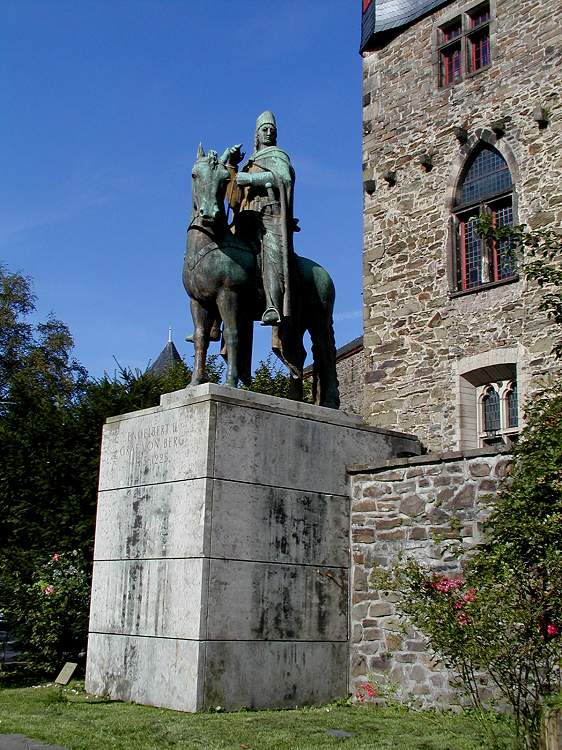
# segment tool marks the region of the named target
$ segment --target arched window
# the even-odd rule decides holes
[[[479,412],[478,419],[478,442],[479,446],[492,445],[510,445],[517,438],[519,423],[519,409],[517,391],[517,382],[514,378],[507,381],[496,381],[482,385],[477,389],[478,393]],[[513,366],[506,365],[500,369],[507,372]],[[472,378],[478,375],[480,371],[475,371],[468,374]],[[482,375],[490,371],[483,368]]]
[[[500,400],[498,392],[495,388],[489,386],[482,400],[484,423],[484,432],[491,434],[497,433],[500,429]]]
[[[509,383],[509,387],[506,393],[506,406],[507,428],[514,428],[518,427],[518,403],[517,382]]]
[[[486,144],[477,149],[469,159],[463,176],[458,187],[453,216],[455,237],[453,262],[454,266],[454,283],[457,291],[468,291],[492,283],[515,277],[516,268],[510,240],[486,241],[476,232],[476,225],[480,216],[490,214],[494,226],[499,227],[513,224],[513,187],[512,178],[506,161],[496,149]]]

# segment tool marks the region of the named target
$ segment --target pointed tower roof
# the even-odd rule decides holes
[[[148,373],[158,376],[162,376],[175,366],[183,361],[179,353],[172,340],[172,329],[169,328],[168,342],[167,343],[156,360],[147,370]]]

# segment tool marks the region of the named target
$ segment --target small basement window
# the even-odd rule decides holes
[[[487,68],[491,63],[490,24],[491,19],[489,2],[485,2],[469,9],[438,28],[437,37],[437,51],[439,63],[439,87],[446,88],[462,80],[466,77]]]

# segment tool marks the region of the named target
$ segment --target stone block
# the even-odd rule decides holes
[[[415,495],[411,495],[401,500],[399,508],[401,513],[411,517],[415,517],[421,514],[425,508],[425,502]]]
[[[189,711],[220,705],[226,709],[284,707],[325,701],[346,694],[348,647],[349,504],[346,464],[374,457],[379,461],[418,450],[418,441],[406,435],[366,427],[360,419],[332,410],[209,384],[163,396],[159,407],[109,419],[103,431],[86,684],[88,691],[120,699]],[[367,590],[352,595],[354,621],[366,616],[374,595]],[[354,530],[361,541],[373,541],[375,529],[359,526]]]

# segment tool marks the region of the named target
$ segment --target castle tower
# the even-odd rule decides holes
[[[551,230],[561,226],[562,206],[560,183],[562,141],[560,92],[561,78],[556,41],[560,39],[559,22],[547,0],[487,0],[483,2],[420,0],[408,4],[408,12],[398,0],[363,0],[363,167],[365,192],[364,225],[364,340],[366,363],[363,415],[372,424],[415,433],[431,451],[477,448],[487,445],[509,445],[521,428],[525,398],[561,369],[551,353],[557,332],[540,307],[544,292],[526,278],[506,242],[486,242],[476,233],[475,222],[486,213],[496,226],[525,224],[532,230]]]

